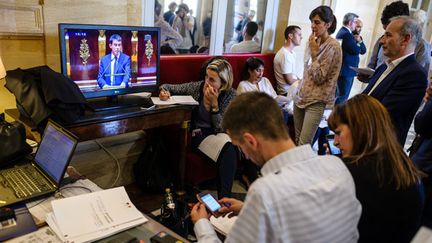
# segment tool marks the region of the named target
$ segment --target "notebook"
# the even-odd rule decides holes
[[[53,122],[49,121],[46,127],[38,149],[33,160],[24,162],[14,167],[0,170],[0,207],[5,206],[19,202],[26,202],[30,200],[50,195],[54,193],[59,187],[77,144],[77,139],[66,130]]]

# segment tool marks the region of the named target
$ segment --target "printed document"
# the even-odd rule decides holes
[[[171,96],[168,100],[164,101],[160,100],[160,98],[158,97],[151,97],[152,102],[156,105],[172,105],[176,104],[193,105],[198,105],[199,103],[191,96]]]
[[[227,142],[231,142],[231,140],[229,136],[225,133],[219,133],[215,135],[210,135],[205,138],[200,144],[197,148],[201,151],[214,161],[216,162],[219,155],[222,149]]]
[[[46,221],[51,228],[63,241],[76,242],[85,242],[94,241],[141,224],[148,221],[141,212],[137,210],[130,200],[123,186],[110,189],[52,201],[53,212],[47,215]]]
[[[60,197],[64,198],[65,197],[71,197],[91,192],[99,191],[103,190],[94,183],[88,179],[81,179],[71,184],[67,184],[60,189],[61,193]],[[51,197],[27,203],[26,205],[33,217],[35,221],[36,225],[42,225],[45,223],[45,219],[47,214],[53,211],[51,205],[51,201],[57,200],[56,196],[51,196]]]

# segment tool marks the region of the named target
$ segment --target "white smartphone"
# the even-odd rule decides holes
[[[197,199],[206,206],[209,211],[213,214],[217,212],[221,207],[221,206],[217,200],[208,192],[203,192],[198,194],[197,195]]]

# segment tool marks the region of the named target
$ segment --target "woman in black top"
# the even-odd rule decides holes
[[[352,175],[356,186],[356,195],[362,205],[362,214],[358,226],[360,237],[358,242],[409,242],[418,230],[420,223],[424,199],[423,190],[420,180],[420,173],[399,144],[396,137],[390,116],[384,106],[378,101],[372,97],[362,94],[354,97],[343,104],[336,105],[328,120],[329,128],[335,132],[334,144],[341,149],[343,159]]]

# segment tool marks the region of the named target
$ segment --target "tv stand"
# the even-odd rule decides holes
[[[142,130],[146,130],[160,128],[160,131],[167,131],[172,132],[166,127],[174,126],[178,132],[174,132],[168,144],[173,145],[168,147],[178,159],[178,164],[174,165],[177,169],[178,173],[177,181],[179,188],[183,188],[184,182],[186,154],[188,146],[189,136],[189,125],[193,107],[185,105],[172,105],[174,106],[157,107],[151,110],[144,110],[138,107],[132,107],[124,109],[103,111],[104,112],[94,112],[86,110],[84,115],[81,119],[69,124],[63,124],[64,127],[78,138],[80,142]],[[9,117],[20,122],[25,125],[27,133],[32,135],[37,142],[40,142],[42,131],[37,128],[33,121],[24,116],[16,109],[6,109],[5,112]]]
[[[149,97],[145,97],[141,95],[135,94],[137,95],[131,94],[127,95],[123,95],[119,96],[118,95],[92,99],[87,100],[87,105],[91,110],[96,112],[98,111],[102,111],[132,107],[142,107],[148,109],[154,106],[154,105]]]

